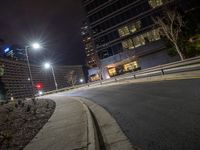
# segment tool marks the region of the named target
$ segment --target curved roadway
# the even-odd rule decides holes
[[[132,144],[137,146],[145,150],[200,150],[200,79],[195,79],[191,80],[179,80],[167,81],[125,84],[119,85],[104,86],[86,89],[74,90],[70,92],[59,93],[68,96],[78,96],[86,98],[95,102],[102,106],[113,115],[125,133],[129,138]]]

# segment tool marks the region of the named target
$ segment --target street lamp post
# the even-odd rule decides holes
[[[54,70],[53,66],[49,63],[45,63],[44,66],[46,69],[52,68],[51,69],[53,77],[56,90],[58,90],[58,85],[56,79]]]
[[[28,53],[28,49],[31,47],[35,49],[39,49],[40,47],[41,46],[37,43],[33,43],[32,46],[25,46],[25,51],[27,62],[29,73],[29,75],[31,83],[32,97],[33,98],[35,98],[34,84],[31,71],[30,63]]]

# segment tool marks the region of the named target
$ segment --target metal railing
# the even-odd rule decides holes
[[[195,71],[200,70],[200,57],[194,57],[196,58],[185,59],[187,60],[179,61],[175,62],[157,66],[141,70],[136,71],[113,77],[109,79],[93,82],[83,84],[74,86],[72,87],[68,87],[52,91],[47,92],[44,94],[51,94],[53,93],[65,91],[82,87],[86,87],[93,86],[97,85],[106,84],[118,81],[130,79],[135,79],[148,77],[164,75],[173,74],[177,73]]]

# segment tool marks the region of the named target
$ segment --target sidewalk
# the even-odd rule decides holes
[[[128,139],[124,134],[113,117],[104,109],[100,106],[91,101],[83,98],[77,97],[72,97],[62,96],[58,94],[54,94],[41,97],[44,98],[51,99],[56,102],[56,106],[55,111],[49,120],[36,136],[23,150],[103,150],[107,149],[114,150],[138,150],[139,148],[132,146]]]
[[[74,100],[71,98],[58,97],[54,99],[56,103],[56,106],[55,111],[50,119],[31,142],[25,147],[25,150],[75,150],[79,149],[82,150],[87,149],[88,145],[88,133],[87,116],[86,111],[83,106],[79,101]],[[51,98],[53,97],[52,95]]]

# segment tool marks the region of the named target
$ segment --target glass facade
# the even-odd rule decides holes
[[[101,19],[109,15],[110,14],[120,10],[120,9],[124,7],[129,6],[132,4],[136,3],[136,0],[119,0],[114,3],[112,4],[107,4],[108,6],[104,8],[103,8],[100,10],[101,12],[102,13],[96,12],[89,16],[89,21],[92,23]]]
[[[106,32],[105,34],[98,36],[95,38],[95,44],[97,48],[101,48],[106,47],[108,43],[120,38],[121,37],[123,37],[127,35],[133,34],[137,32],[142,30],[142,29],[152,25],[153,23],[153,22],[149,16],[145,16],[145,17],[140,19],[140,20],[129,23],[121,27],[114,29],[116,30]]]
[[[99,58],[102,59],[108,58],[117,54],[122,53],[126,49],[133,49],[145,45],[149,43],[161,39],[159,34],[158,29],[154,29],[154,23],[152,19],[152,16],[160,14],[158,7],[164,4],[164,0],[144,0],[140,1],[136,0],[94,0],[92,1],[88,1],[86,5],[84,6],[87,13],[87,17],[90,25],[91,33],[93,36],[95,48],[97,52]]]
[[[97,62],[95,56],[96,58],[96,53],[94,49],[93,41],[92,36],[91,36],[89,27],[87,22],[83,22],[83,25],[81,29],[81,34],[83,38],[83,42],[85,49],[86,59],[86,63],[88,67],[93,68],[91,67],[95,67],[97,66]]]
[[[119,36],[122,37],[130,34],[140,30],[141,26],[141,21],[136,21],[138,22],[129,23],[131,24],[122,27],[118,29]]]
[[[104,3],[110,0],[94,0],[92,1],[87,5],[86,6],[85,8],[87,12],[89,12],[95,9],[100,6]]]
[[[105,49],[98,52],[98,55],[100,59],[103,59],[114,55],[119,53],[123,51],[121,43],[117,43],[119,44],[116,44]]]
[[[147,44],[147,43],[155,41],[160,39],[159,29],[157,28],[158,29],[154,29],[150,31],[143,33],[142,34],[137,36],[133,38],[130,38],[124,41],[122,41],[122,44],[123,48],[127,49],[131,49]]]
[[[98,33],[100,33],[108,29],[108,28],[112,28],[112,27],[125,21],[131,18],[141,14],[142,13],[150,9],[150,5],[147,3],[149,2],[141,1],[141,3],[135,6],[128,9],[129,10],[122,11],[122,13],[114,15],[114,13],[112,17],[109,17],[105,19],[101,22],[97,23],[96,24],[92,26],[92,31],[94,35]]]

